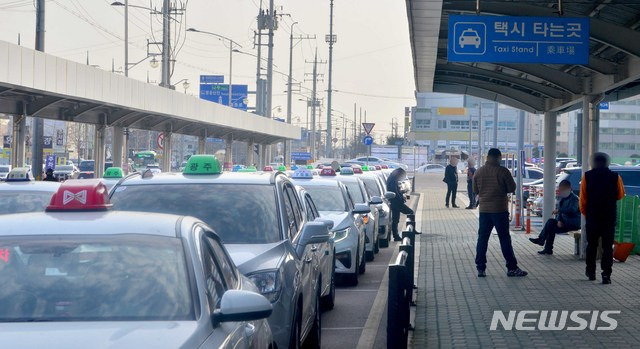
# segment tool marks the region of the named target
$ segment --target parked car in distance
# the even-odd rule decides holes
[[[73,165],[56,165],[53,173],[54,177],[60,181],[61,180],[63,181],[69,179],[75,179],[80,171]]]
[[[11,165],[0,165],[0,181],[4,181],[11,170]]]
[[[418,167],[416,170],[417,173],[444,173],[446,167],[440,164],[426,164]]]

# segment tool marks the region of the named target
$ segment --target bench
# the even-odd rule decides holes
[[[580,255],[580,246],[581,234],[581,230],[576,230],[574,231],[569,231],[568,234],[574,238],[574,255]]]
[[[579,256],[580,254],[580,246],[581,234],[581,230],[578,230],[574,231],[569,231],[568,234],[574,238],[574,255]],[[597,256],[596,259],[600,261],[602,254],[602,243],[600,238],[599,240],[599,244],[597,252]]]

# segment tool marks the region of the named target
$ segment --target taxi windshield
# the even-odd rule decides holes
[[[11,169],[7,166],[0,166],[0,173],[8,173],[10,170]]]
[[[0,278],[2,282],[0,289],[0,322],[77,321],[166,321],[191,320],[195,318],[182,243],[178,238],[145,235],[120,234],[105,236],[67,235],[4,236],[0,245]]]
[[[94,171],[95,163],[94,161],[89,161],[81,161],[78,167],[80,171]]]
[[[28,191],[0,191],[0,215],[7,214],[34,212],[44,211],[45,208],[49,203],[54,192]]]
[[[318,186],[314,185],[304,187],[312,198],[319,212],[320,211],[324,211],[343,212],[348,211],[341,191],[338,186]]]
[[[123,185],[116,188],[112,194],[111,202],[116,210],[164,213],[196,217],[209,225],[220,237],[225,244],[252,244],[277,242],[281,240],[274,187],[270,185],[260,185],[216,184],[205,183],[203,184],[166,184],[152,185]]]
[[[71,171],[73,170],[73,166],[69,165],[59,165],[55,167],[55,171]]]

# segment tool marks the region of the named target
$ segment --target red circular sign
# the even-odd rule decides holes
[[[159,133],[157,137],[157,145],[159,149],[164,149],[164,133]]]

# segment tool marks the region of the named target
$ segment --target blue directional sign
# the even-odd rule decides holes
[[[589,59],[589,19],[580,17],[532,17],[510,16],[476,16],[450,15],[448,26],[448,61],[453,62],[527,63],[564,64],[587,64]]]
[[[225,84],[200,84],[200,98],[225,105],[229,105],[228,99],[229,97],[229,85]],[[233,85],[232,90],[232,107],[246,111],[247,110],[247,106],[246,102],[248,94],[248,85]]]
[[[302,161],[306,160],[310,160],[312,159],[311,154],[310,152],[291,152],[291,159],[295,161],[302,160]]]
[[[53,169],[55,168],[56,161],[56,157],[53,155],[46,155],[45,162],[45,168],[48,169],[50,168]]]
[[[599,107],[600,110],[609,110],[609,102],[600,102]]]
[[[363,143],[368,146],[372,145],[374,140],[372,139],[374,138],[368,135],[363,138]]]
[[[224,83],[224,76],[222,75],[200,75],[200,83],[203,84],[213,84]]]

